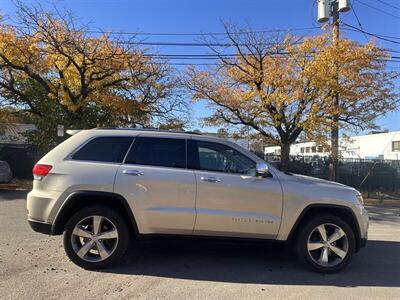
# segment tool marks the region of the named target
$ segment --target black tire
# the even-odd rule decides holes
[[[74,214],[68,221],[65,227],[63,237],[63,241],[65,252],[72,262],[81,267],[90,270],[107,268],[116,264],[124,255],[129,244],[129,229],[123,217],[117,211],[105,206],[88,206]],[[92,216],[100,216],[107,219],[101,223],[104,223],[110,221],[117,231],[118,235],[118,239],[112,240],[113,246],[113,250],[110,255],[106,259],[99,261],[88,261],[78,256],[74,247],[77,248],[73,241],[78,237],[73,236],[73,231],[76,225],[86,219],[90,218]]]
[[[354,233],[351,227],[342,219],[333,215],[322,215],[314,218],[305,223],[299,231],[296,239],[295,250],[300,262],[309,267],[313,270],[322,273],[334,273],[339,271],[346,267],[350,262],[355,252],[356,244]],[[308,240],[316,227],[323,224],[332,224],[337,226],[343,230],[347,238],[347,255],[340,261],[339,257],[337,256],[329,249],[329,257],[337,258],[335,260],[340,262],[332,266],[323,266],[314,260],[307,247]]]

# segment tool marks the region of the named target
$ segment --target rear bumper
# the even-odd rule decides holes
[[[49,235],[53,235],[53,228],[52,224],[45,223],[37,221],[32,220],[28,220],[28,222],[30,226],[34,231],[45,234]]]
[[[38,221],[44,223],[53,223],[54,218],[58,210],[60,201],[58,201],[62,193],[60,192],[50,190],[46,191],[37,189],[33,189],[32,191],[28,193],[26,207],[27,205],[28,220]]]

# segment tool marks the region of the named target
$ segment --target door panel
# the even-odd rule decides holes
[[[234,148],[229,144],[199,140],[191,140],[188,144],[188,163],[195,171],[197,186],[196,209],[197,214],[194,234],[203,235],[247,237],[275,238],[278,232],[281,220],[282,208],[282,188],[277,178],[271,176],[266,178],[255,176],[255,162],[246,155],[244,151],[238,148]]]
[[[195,171],[197,182],[197,193],[196,208],[197,216],[194,233],[200,235],[275,238],[278,232],[281,220],[282,206],[282,190],[279,181],[273,177],[263,178],[233,174],[227,174],[212,172]],[[205,181],[200,178],[216,177],[216,182]]]
[[[192,234],[195,220],[195,201],[196,185],[194,172],[190,170],[147,166],[122,165],[117,172],[114,189],[116,193],[121,195],[126,198],[135,216],[139,232],[143,234],[154,233],[187,234]],[[141,174],[136,176],[129,174],[130,172]]]
[[[125,197],[128,201],[134,214],[140,233],[146,234],[151,233],[192,234],[195,221],[195,209],[196,183],[194,171],[186,169],[186,140],[182,138],[148,137],[142,135],[137,137],[124,162],[118,170],[114,186],[115,192]]]

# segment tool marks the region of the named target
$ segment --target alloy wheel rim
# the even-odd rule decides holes
[[[72,248],[78,257],[88,262],[98,262],[103,261],[110,257],[115,250],[118,244],[118,232],[116,226],[106,217],[97,215],[93,215],[83,219],[75,225],[71,237]]]
[[[343,229],[338,226],[334,224],[329,223],[325,223],[317,226],[313,229],[308,238],[307,243],[307,247],[308,253],[311,259],[317,264],[323,267],[333,267],[339,264],[347,257],[348,251],[348,239],[346,234]]]

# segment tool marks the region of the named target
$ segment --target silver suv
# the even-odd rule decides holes
[[[280,172],[250,152],[229,141],[193,133],[122,129],[93,129],[73,132],[71,137],[44,156],[33,168],[34,181],[32,190],[27,197],[28,220],[33,230],[52,235],[63,235],[64,247],[67,255],[76,264],[87,269],[105,268],[115,263],[124,255],[130,239],[154,235],[175,235],[264,239],[291,242],[300,260],[313,269],[322,272],[334,272],[343,268],[351,261],[353,254],[366,244],[368,227],[368,215],[363,206],[362,196],[355,189],[339,184],[309,177]]]

